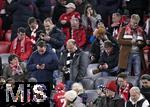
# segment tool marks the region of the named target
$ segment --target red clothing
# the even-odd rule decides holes
[[[55,103],[55,106],[58,107],[64,107],[63,104],[65,104],[64,94],[66,93],[62,90],[60,91],[59,91],[55,94],[53,98]]]
[[[12,43],[10,49],[10,53],[13,53],[19,56],[22,61],[26,61],[30,56],[32,52],[32,43],[29,37],[27,37],[26,35],[24,39],[20,41],[20,39],[19,41],[17,37]]]
[[[76,41],[78,47],[82,48],[86,43],[86,33],[84,28],[82,27],[81,27],[78,29],[70,31],[69,29],[67,33],[66,31],[66,38],[65,45],[67,41],[72,38],[73,39]]]
[[[126,84],[125,88],[120,87],[119,89],[119,93],[124,100],[127,101],[128,101],[129,97],[129,92],[132,86],[131,84],[127,83]]]
[[[78,28],[80,29],[73,30],[71,38],[73,38],[76,42],[78,47],[79,46],[81,49],[86,43],[86,33],[84,28],[82,27]]]
[[[67,21],[67,23],[70,23],[70,21],[72,17],[76,17],[76,18],[80,19],[80,13],[75,11],[74,11],[70,13],[69,14],[65,13],[62,14],[59,19],[60,21],[63,20]],[[69,39],[71,39],[68,33],[70,32],[70,28],[72,27],[67,26],[63,26],[62,30],[66,35],[66,41]],[[65,43],[66,43],[66,42],[65,41]]]
[[[61,21],[62,20],[66,20],[64,21],[70,22],[70,21],[72,17],[79,18],[80,20],[80,14],[81,13],[74,11],[70,13],[69,14],[65,13],[62,14],[59,19]]]
[[[0,10],[3,9],[4,9],[5,1],[6,0],[0,0]]]

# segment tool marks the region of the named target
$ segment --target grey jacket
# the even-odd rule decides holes
[[[82,99],[79,97],[77,97],[75,101],[69,105],[66,106],[69,107],[86,107],[85,104],[82,103]]]
[[[88,54],[87,54],[81,50],[79,49],[78,49],[75,54],[73,58],[72,62],[70,66],[70,79],[71,81],[75,81],[77,82],[81,81],[84,76],[86,75],[86,71],[89,63],[89,59]],[[60,61],[60,70],[62,71],[63,66],[66,66],[67,56],[67,52],[66,50],[61,54]]]

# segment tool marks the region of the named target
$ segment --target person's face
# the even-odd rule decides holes
[[[67,47],[68,52],[73,53],[76,51],[76,46],[72,44],[67,44],[66,48]]]
[[[90,7],[87,8],[87,13],[90,13],[92,16],[93,12],[93,9]]]
[[[113,14],[112,17],[112,22],[119,22],[120,21],[120,17],[115,14]]]
[[[11,62],[10,60],[10,64],[15,65],[16,63],[17,65],[19,61],[17,57],[14,58],[14,60],[13,58]]]
[[[18,34],[18,38],[19,40],[23,40],[26,34],[21,32],[18,32],[20,33],[16,33]]]
[[[105,52],[108,54],[110,54],[112,52],[113,48],[111,47],[107,47],[109,48],[104,48]]]
[[[131,18],[130,23],[132,29],[136,29],[138,25],[138,22],[132,19]]]
[[[141,80],[141,85],[145,88],[150,88],[150,81],[149,81],[145,79]]]
[[[79,29],[79,23],[80,25],[79,19],[75,18],[72,18],[71,21],[71,25],[72,29]]]
[[[42,46],[44,47],[37,46],[37,49],[40,55],[43,55],[46,51],[46,47]]]
[[[37,25],[37,22],[35,21],[29,25],[31,27],[29,28],[35,29]]]
[[[125,82],[123,78],[118,78],[117,83],[119,86],[119,87],[123,87],[125,84]]]
[[[69,8],[66,8],[66,13],[68,14],[74,11],[75,9],[71,7],[67,7]]]
[[[52,30],[52,23],[50,22],[46,21],[45,20],[44,25],[45,30],[48,30],[46,31]]]
[[[113,97],[114,93],[114,92],[108,89],[106,89],[105,92],[107,97],[111,97],[109,98]]]
[[[139,99],[140,95],[140,94],[134,91],[130,91],[130,96],[131,100],[135,102]]]

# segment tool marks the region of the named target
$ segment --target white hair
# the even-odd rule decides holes
[[[64,96],[66,100],[71,101],[71,102],[74,101],[77,96],[77,95],[76,91],[72,90],[68,91],[67,91]]]
[[[83,93],[84,89],[83,90],[83,85],[80,83],[74,83],[72,86],[72,90],[77,91],[77,94],[79,94]]]
[[[131,92],[135,92],[139,94],[140,94],[140,89],[137,87],[135,86],[131,88],[130,91]]]

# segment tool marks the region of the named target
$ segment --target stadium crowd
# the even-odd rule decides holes
[[[150,0],[0,0],[0,107],[17,107],[19,106],[13,103],[6,104],[4,106],[6,87],[8,83],[13,87],[15,83],[20,82],[24,83],[28,82],[32,83],[46,82],[52,85],[49,98],[38,91],[46,89],[42,87],[32,90],[36,93],[34,101],[39,103],[23,103],[18,107],[23,107],[27,106],[44,107],[49,104],[49,107],[150,107]],[[20,102],[21,96],[16,94],[15,102]],[[47,98],[45,104],[38,102],[40,102],[42,98]]]

